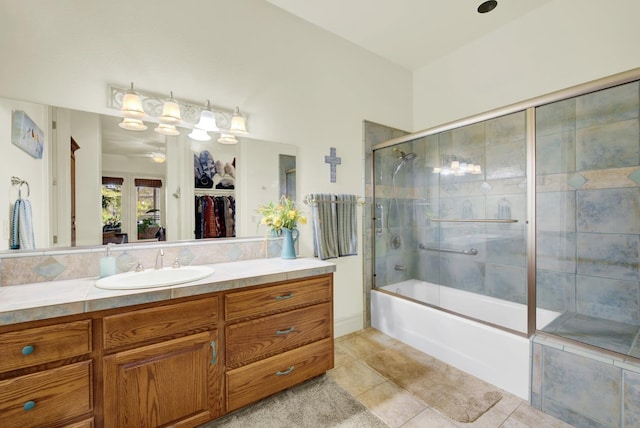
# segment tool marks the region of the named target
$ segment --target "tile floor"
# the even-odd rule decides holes
[[[327,375],[361,402],[388,425],[393,428],[457,428],[461,427],[478,428],[537,428],[541,427],[550,428],[571,427],[571,426],[529,406],[527,402],[505,391],[501,400],[473,423],[460,423],[452,420],[432,409],[408,391],[393,383],[364,363],[364,357],[401,343],[371,327],[336,339],[335,344],[335,366]]]

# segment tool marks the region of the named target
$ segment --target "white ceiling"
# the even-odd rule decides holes
[[[265,0],[270,3],[399,65],[413,71],[505,24],[553,0],[498,0],[498,5],[491,13],[479,14],[476,8],[485,0]]]

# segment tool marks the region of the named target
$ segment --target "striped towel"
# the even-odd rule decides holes
[[[311,194],[311,198],[316,202],[312,206],[312,218],[314,255],[322,260],[350,255],[356,255],[358,243],[357,234],[357,196],[351,195]]]
[[[14,205],[12,216],[12,220],[10,242],[10,249],[35,249],[35,242],[33,229],[32,208],[30,201],[23,199],[17,199]]]

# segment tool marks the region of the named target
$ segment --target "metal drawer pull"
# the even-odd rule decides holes
[[[281,296],[282,295],[278,295],[274,298],[277,300],[283,300],[288,299],[294,297],[294,292],[292,292],[287,295]]]
[[[296,327],[292,326],[288,329],[286,330],[277,330],[276,333],[278,335],[285,335],[290,333],[294,331]]]
[[[26,401],[23,406],[23,410],[26,411],[32,410],[35,406],[36,405],[35,401]]]
[[[295,368],[295,366],[291,365],[288,369],[284,371],[280,371],[276,372],[276,376],[281,376],[290,374]]]
[[[217,360],[216,343],[215,341],[211,341],[212,354],[211,365],[215,365]]]
[[[30,345],[29,345],[22,347],[21,353],[26,356],[32,354],[34,350],[34,346]]]

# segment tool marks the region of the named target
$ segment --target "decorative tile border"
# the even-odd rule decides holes
[[[112,253],[117,259],[117,273],[133,270],[139,261],[144,267],[153,267],[159,248],[165,251],[164,262],[166,266],[170,265],[177,259],[182,265],[198,265],[275,257],[279,257],[281,249],[281,238],[239,238],[227,240],[195,241],[155,244],[127,244],[113,247]],[[94,247],[85,249],[55,249],[24,253],[10,253],[0,254],[0,286],[8,286],[78,278],[95,277],[99,276],[99,260],[105,253],[105,247]]]

